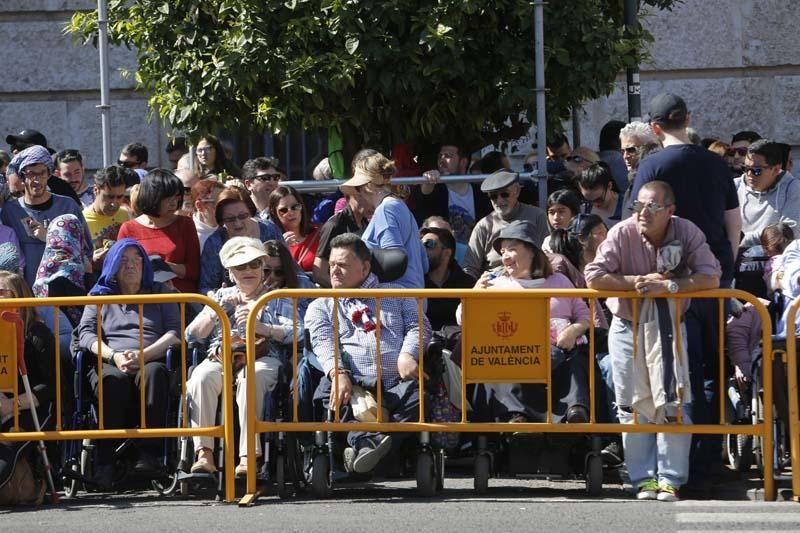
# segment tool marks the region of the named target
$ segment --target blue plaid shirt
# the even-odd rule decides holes
[[[380,318],[381,323],[380,344],[382,379],[384,387],[391,388],[400,381],[397,365],[398,355],[406,353],[417,359],[419,354],[419,321],[416,298],[382,298]],[[360,325],[356,325],[347,314],[347,302],[352,298],[338,298],[338,340],[340,348],[339,368],[347,369],[355,376],[375,377],[377,373],[376,360],[377,349],[375,331],[365,331]],[[311,346],[327,376],[334,368],[334,344],[337,340],[333,328],[333,298],[319,298],[309,305],[305,319],[305,326],[310,335]],[[370,274],[359,288],[403,288],[395,284],[378,284],[374,274]],[[422,316],[423,349],[430,343],[431,329],[427,317]],[[361,303],[367,307],[374,318],[376,306],[374,299],[362,299]]]

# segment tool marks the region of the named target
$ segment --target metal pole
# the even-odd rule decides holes
[[[640,75],[638,63],[626,69],[628,112],[630,122],[642,120],[640,86]],[[638,16],[638,4],[637,0],[625,0],[624,7],[624,23],[626,34],[639,29]]]
[[[109,68],[108,59],[108,25],[106,4],[106,0],[98,0],[98,11],[99,44],[101,100],[101,104],[97,107],[101,110],[102,143],[103,149],[103,166],[107,167],[111,164],[112,156],[110,114],[111,107],[110,102],[110,91],[108,75]]]
[[[546,152],[546,121],[545,104],[544,53],[543,7],[546,2],[534,1],[534,29],[535,51],[535,76],[537,142],[538,172],[541,176],[547,175]],[[546,204],[547,192],[547,178],[545,177],[539,180],[538,186],[539,196],[538,203],[540,208],[544,208]]]
[[[577,108],[573,107],[572,112],[572,128],[573,132],[572,137],[572,146],[575,147],[581,146],[581,129],[579,113],[581,108]]]

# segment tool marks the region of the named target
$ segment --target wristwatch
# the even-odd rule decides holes
[[[677,282],[673,280],[669,280],[667,285],[669,293],[674,294],[678,292],[679,288],[679,286]]]

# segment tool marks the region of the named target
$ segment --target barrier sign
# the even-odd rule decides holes
[[[0,391],[5,392],[13,392],[17,374],[17,363],[16,359],[17,355],[17,335],[15,323],[0,319]]]
[[[546,382],[549,367],[550,351],[549,301],[546,297],[527,300],[475,299],[465,298],[462,307],[462,363],[467,381],[480,383],[499,382],[517,383],[528,382]]]

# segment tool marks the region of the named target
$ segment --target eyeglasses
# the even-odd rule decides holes
[[[284,276],[284,270],[280,268],[275,269],[271,268],[264,268],[265,277],[266,276],[268,276],[273,275],[277,277],[281,277]]]
[[[764,167],[750,166],[744,166],[743,169],[746,174],[750,174],[755,177],[760,177],[764,171]]]
[[[731,156],[738,155],[743,157],[747,155],[748,150],[747,147],[739,147],[735,148],[729,148],[725,151],[727,156]]]
[[[235,271],[240,271],[260,269],[262,268],[262,263],[261,259],[255,259],[246,264],[230,267]]]
[[[293,211],[298,211],[302,210],[302,205],[300,204],[295,204],[289,207],[282,207],[277,209],[277,212],[282,215],[283,215],[287,214],[290,210]]]
[[[638,201],[634,201],[631,206],[633,211],[640,214],[643,210],[647,209],[650,213],[654,215],[668,207],[673,204],[669,204],[663,205],[653,202],[646,204]]]
[[[258,174],[253,178],[260,181],[280,181],[282,175],[278,173],[267,173],[263,174]]]
[[[241,221],[246,220],[244,219],[250,218],[251,215],[248,213],[239,213],[241,214],[225,217],[223,217],[222,220],[223,224],[227,224],[232,223],[238,220]]]
[[[119,160],[118,159],[117,164],[126,168],[131,169],[140,164],[142,162],[131,160]]]
[[[496,201],[498,198],[507,199],[510,197],[510,192],[506,190],[507,191],[492,192],[488,193],[488,195],[491,201]]]
[[[435,249],[439,247],[440,247],[440,243],[436,240],[432,239],[427,239],[429,240],[422,240],[422,242],[423,246],[427,249]]]
[[[38,172],[34,172],[26,169],[20,173],[21,177],[25,180],[47,180],[49,177],[49,171],[46,169]]]
[[[196,150],[197,153],[208,153],[214,151],[215,151],[215,147],[211,146],[208,147],[198,148]]]
[[[637,152],[637,148],[639,147],[634,146],[633,146],[625,148],[621,148],[620,152],[625,155],[635,155]]]

